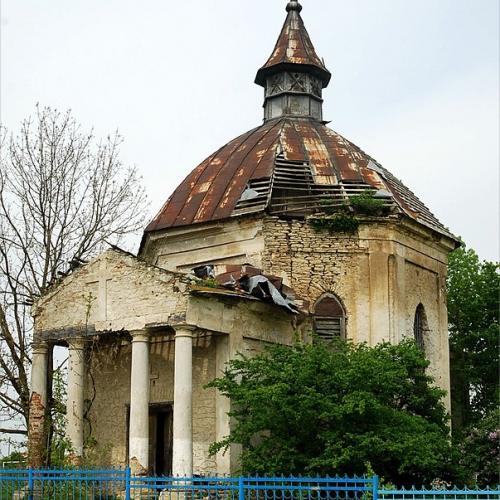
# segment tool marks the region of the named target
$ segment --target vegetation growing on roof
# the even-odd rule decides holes
[[[341,203],[337,200],[330,198],[324,198],[320,200],[320,205],[322,209],[323,213],[312,216],[308,218],[308,222],[315,230],[319,231],[340,232],[353,233],[358,229],[360,222],[356,215],[377,216],[387,215],[391,208],[385,204],[383,199],[375,197],[375,190],[366,190],[360,194],[354,195],[348,197],[348,202]]]
[[[342,211],[334,214],[316,215],[308,218],[309,224],[317,231],[327,231],[331,233],[343,232],[346,233],[355,233],[359,226],[359,220],[352,214]]]
[[[362,193],[358,195],[354,195],[349,197],[349,201],[352,208],[358,213],[365,215],[385,215],[388,211],[388,207],[385,206],[384,200],[379,198],[375,197],[375,191],[371,190],[367,190]]]
[[[194,283],[198,286],[200,286],[208,288],[219,288],[219,284],[216,279],[212,278],[204,278],[206,279],[201,279]]]
[[[359,220],[349,211],[349,207],[344,203],[340,203],[336,200],[329,198],[324,198],[320,200],[323,213],[313,215],[307,219],[309,224],[317,231],[327,231],[331,233],[343,232],[346,233],[355,233],[359,226]]]

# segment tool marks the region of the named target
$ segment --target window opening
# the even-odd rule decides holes
[[[426,329],[426,323],[425,310],[423,305],[419,304],[416,310],[414,320],[414,338],[417,345],[420,349],[424,351],[425,349],[424,333]]]
[[[336,338],[339,338],[345,340],[345,312],[339,300],[332,295],[327,295],[321,299],[316,305],[314,313],[314,330],[319,339],[325,341],[330,341]]]

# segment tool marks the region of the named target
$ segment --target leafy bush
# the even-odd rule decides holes
[[[374,471],[386,480],[398,485],[427,485],[437,478],[448,480],[455,472],[453,451],[449,441],[446,411],[442,403],[444,392],[433,385],[433,379],[424,372],[428,364],[419,348],[410,340],[395,346],[385,343],[372,347],[336,341],[332,343],[298,344],[291,347],[278,345],[271,346],[263,353],[252,358],[242,356],[229,362],[224,375],[209,384],[231,399],[235,424],[227,438],[210,446],[212,454],[234,443],[243,444],[241,460],[242,472],[250,474],[305,474],[309,475],[362,474]]]

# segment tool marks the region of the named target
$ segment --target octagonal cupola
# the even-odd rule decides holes
[[[300,13],[303,8],[297,0],[291,0],[286,7],[288,14],[272,54],[264,65],[258,71],[254,82],[265,88],[264,113],[264,119],[268,120],[284,116],[300,116],[313,118],[322,121],[322,89],[328,85],[331,75],[317,54],[306,29]]]

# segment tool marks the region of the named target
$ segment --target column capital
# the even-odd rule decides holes
[[[181,337],[193,337],[193,334],[196,329],[197,328],[193,325],[186,324],[182,323],[183,324],[179,324],[171,325],[174,330],[175,330],[175,336],[176,338]]]
[[[90,342],[86,339],[82,337],[71,337],[66,339],[68,345],[68,349],[71,350],[83,350],[88,342]]]
[[[49,346],[47,341],[41,340],[34,340],[31,345],[32,347],[32,351],[33,353],[42,354],[47,354],[48,352]]]
[[[145,329],[141,330],[133,330],[129,331],[130,334],[132,338],[132,343],[137,342],[145,342],[149,343],[150,339],[149,335]]]

